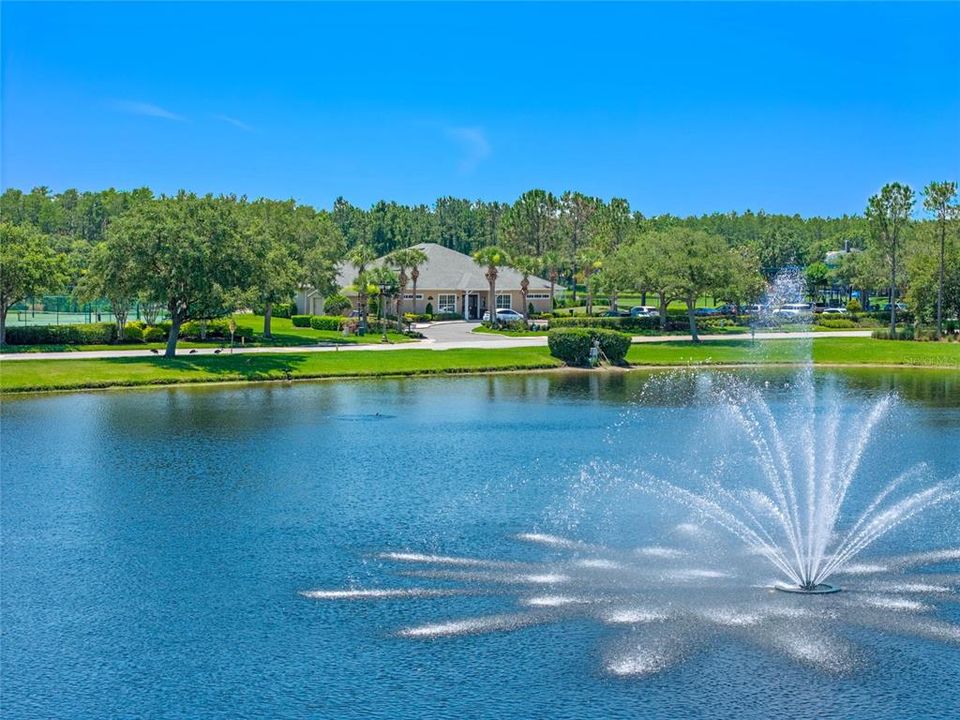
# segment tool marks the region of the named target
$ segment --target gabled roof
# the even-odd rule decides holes
[[[423,243],[413,246],[426,254],[428,261],[419,267],[418,289],[431,290],[451,290],[486,291],[490,288],[485,276],[485,270],[476,264],[470,256],[434,243]],[[505,291],[520,290],[522,274],[511,268],[499,267],[496,288]],[[337,282],[340,287],[350,286],[356,278],[356,269],[346,264],[340,267]],[[530,291],[550,290],[550,281],[532,275],[528,278]],[[385,258],[381,257],[371,263],[370,267],[378,267],[384,263]]]

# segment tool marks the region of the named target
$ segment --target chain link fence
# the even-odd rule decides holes
[[[105,300],[84,303],[69,295],[45,295],[40,297],[34,297],[13,306],[8,313],[6,326],[56,325],[109,322],[116,322],[109,301]],[[165,319],[165,313],[157,311],[157,306],[136,302],[129,307],[127,320],[145,320],[153,323]]]

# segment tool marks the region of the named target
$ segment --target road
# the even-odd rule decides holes
[[[472,333],[475,323],[459,322],[436,323],[421,330],[427,339],[415,342],[395,344],[291,346],[283,347],[270,346],[235,348],[232,354],[261,354],[323,352],[396,351],[420,349],[433,350],[443,350],[467,348],[501,348],[546,346],[547,337],[510,337],[490,334]],[[80,351],[0,354],[0,361],[36,360],[41,359],[89,359],[147,357],[156,357],[148,349],[129,350]],[[755,333],[754,340],[768,340],[870,337],[871,331],[850,330],[846,331],[779,333]],[[666,336],[634,336],[633,343],[642,343],[691,340],[689,335],[670,335]],[[703,342],[720,341],[749,341],[752,337],[748,334],[736,335],[700,335]],[[213,347],[178,351],[178,357],[191,355],[195,356],[216,354]],[[231,350],[222,350],[226,355]]]

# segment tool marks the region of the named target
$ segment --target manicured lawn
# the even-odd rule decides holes
[[[810,356],[809,349],[812,342],[812,356],[815,363],[847,365],[904,365],[952,368],[960,369],[960,343],[942,343],[875,340],[871,338],[823,338],[812,340],[773,340],[753,343],[741,340],[731,341],[722,340],[705,342],[698,345],[685,341],[667,341],[660,343],[633,344],[627,355],[628,363],[640,365],[794,363],[803,362]]]
[[[313,345],[319,342],[329,342],[351,344],[379,343],[382,337],[378,327],[371,325],[367,335],[362,337],[355,335],[344,336],[341,332],[335,331],[317,330],[309,327],[305,328],[294,326],[289,318],[273,318],[271,322],[271,338],[263,338],[261,334],[263,329],[263,317],[257,315],[241,314],[234,317],[239,327],[251,328],[254,332],[254,344],[259,345],[289,346],[304,345]],[[410,338],[389,329],[386,335],[391,342],[409,342]]]
[[[0,392],[227,381],[250,381],[295,378],[354,377],[394,375],[409,375],[531,369],[560,367],[561,363],[550,356],[547,347],[526,348],[430,350],[362,351],[204,356],[180,356],[170,361],[157,357],[98,359],[19,360],[5,362],[0,369]],[[774,340],[759,342],[717,340],[695,345],[687,341],[670,341],[632,345],[626,360],[634,365],[673,366],[724,364],[793,364],[803,362],[812,354],[815,363],[843,365],[905,365],[960,370],[960,343],[933,343],[875,340],[868,338],[827,338],[812,340]]]
[[[171,360],[154,357],[95,359],[20,360],[4,363],[0,371],[0,391],[5,392],[202,382],[276,380],[290,378],[315,378],[351,376],[411,375],[560,367],[562,363],[549,355],[547,348],[506,348],[497,350],[459,349],[442,351],[412,350],[377,352],[350,351],[342,352],[263,354],[181,357]]]
[[[254,339],[246,344],[257,346],[294,346],[315,345],[319,343],[354,344],[367,344],[380,343],[382,335],[373,328],[367,335],[362,337],[355,335],[344,336],[341,332],[297,327],[293,326],[292,321],[284,318],[273,318],[271,324],[271,338],[262,338],[263,317],[249,314],[235,315],[238,328],[251,328],[254,332]],[[145,351],[165,348],[165,343],[128,343],[111,345],[57,345],[3,346],[2,353],[57,352],[141,349]],[[224,346],[224,342],[220,339],[203,342],[179,341],[178,348],[195,348]],[[411,339],[394,331],[388,331],[387,336],[389,341],[395,343],[410,342]],[[240,346],[239,339],[235,345]]]

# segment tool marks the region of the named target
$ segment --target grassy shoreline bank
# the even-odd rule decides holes
[[[0,365],[0,394],[205,383],[224,383],[459,374],[514,371],[555,370],[565,366],[544,347],[517,348],[429,350],[405,350],[401,352],[289,353],[183,357],[172,360],[150,357],[91,359],[21,360]],[[812,340],[780,340],[752,343],[740,341],[714,341],[697,344],[686,341],[634,344],[626,357],[630,366],[648,368],[703,366],[786,366],[803,364],[812,354],[814,364],[828,367],[898,367],[960,371],[960,344],[872,340],[868,338],[828,338]]]

